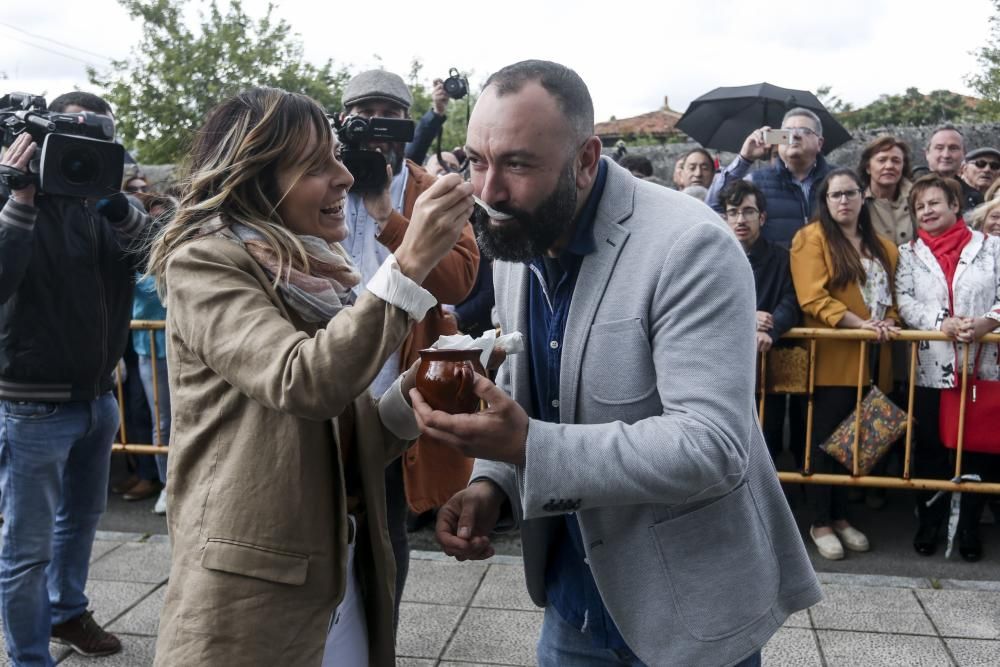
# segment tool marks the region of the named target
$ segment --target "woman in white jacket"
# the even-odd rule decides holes
[[[981,351],[975,341],[1000,327],[1000,239],[969,229],[960,216],[961,192],[953,180],[930,175],[916,181],[910,193],[910,208],[918,224],[918,238],[901,246],[895,284],[898,311],[904,322],[912,329],[942,331],[955,341],[921,342],[919,346],[914,410],[918,420],[914,439],[913,472],[916,477],[950,478],[953,470],[949,455],[938,437],[940,390],[956,386],[960,351],[955,343],[971,343],[970,367],[980,352],[979,375],[986,379],[1000,379],[997,345],[984,345]],[[947,498],[939,498],[930,508],[925,505],[934,492],[917,492],[919,527],[914,540],[914,549],[922,555],[934,554],[938,530],[949,512]],[[978,525],[984,502],[982,494],[963,493],[958,535],[959,551],[964,560],[974,561],[982,557]],[[985,482],[1000,477],[1000,456],[967,452],[963,456],[963,473],[979,473]]]

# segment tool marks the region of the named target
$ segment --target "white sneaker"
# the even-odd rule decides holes
[[[814,528],[810,527],[809,533],[812,540],[816,546],[819,553],[822,557],[832,560],[839,560],[845,557],[843,546],[835,533],[831,533],[821,536],[817,536],[814,532]]]
[[[156,502],[154,507],[153,512],[159,515],[165,515],[167,511],[167,492],[166,488],[162,489]]]
[[[864,552],[870,550],[870,545],[866,536],[860,531],[852,526],[841,529],[833,525],[833,529],[839,538],[843,546],[850,550],[858,552]]]

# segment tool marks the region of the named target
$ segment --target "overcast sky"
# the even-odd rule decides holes
[[[577,70],[590,87],[598,120],[627,117],[659,108],[667,95],[672,108],[682,112],[691,100],[717,86],[768,82],[792,88],[814,89],[824,84],[855,107],[867,104],[883,93],[898,94],[913,85],[925,93],[940,88],[971,95],[963,79],[978,68],[973,52],[987,42],[992,4],[989,0],[916,1],[912,0],[840,0],[836,2],[756,3],[743,0],[703,0],[699,2],[501,0],[494,2],[461,2],[284,0],[275,11],[302,39],[307,59],[318,64],[330,58],[354,71],[380,66],[405,75],[414,56],[424,62],[426,77],[445,76],[451,66],[470,73],[471,84],[477,89],[489,73],[506,64],[528,58],[554,59]],[[0,14],[0,69],[9,79],[0,83],[3,92],[23,91],[51,97],[76,87],[97,92],[86,80],[84,61],[105,68],[110,58],[125,58],[141,39],[141,29],[115,0],[48,0],[42,3],[2,0]],[[244,6],[253,17],[263,16],[267,0],[244,0]],[[189,0],[190,8],[202,6],[200,0]]]

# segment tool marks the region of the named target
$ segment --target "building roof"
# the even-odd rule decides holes
[[[642,136],[665,138],[675,133],[674,127],[683,114],[669,108],[668,98],[664,96],[664,106],[660,109],[629,118],[617,119],[613,118],[607,121],[595,123],[595,132],[605,144],[612,143],[619,139]]]

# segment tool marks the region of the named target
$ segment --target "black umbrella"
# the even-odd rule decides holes
[[[814,94],[808,91],[783,88],[765,82],[753,85],[717,88],[693,101],[677,124],[677,128],[705,147],[731,152],[738,152],[747,136],[753,131],[765,125],[778,129],[785,113],[795,107],[803,107],[815,112],[822,122],[824,139],[823,153],[828,153],[852,138],[850,134],[826,109]]]

